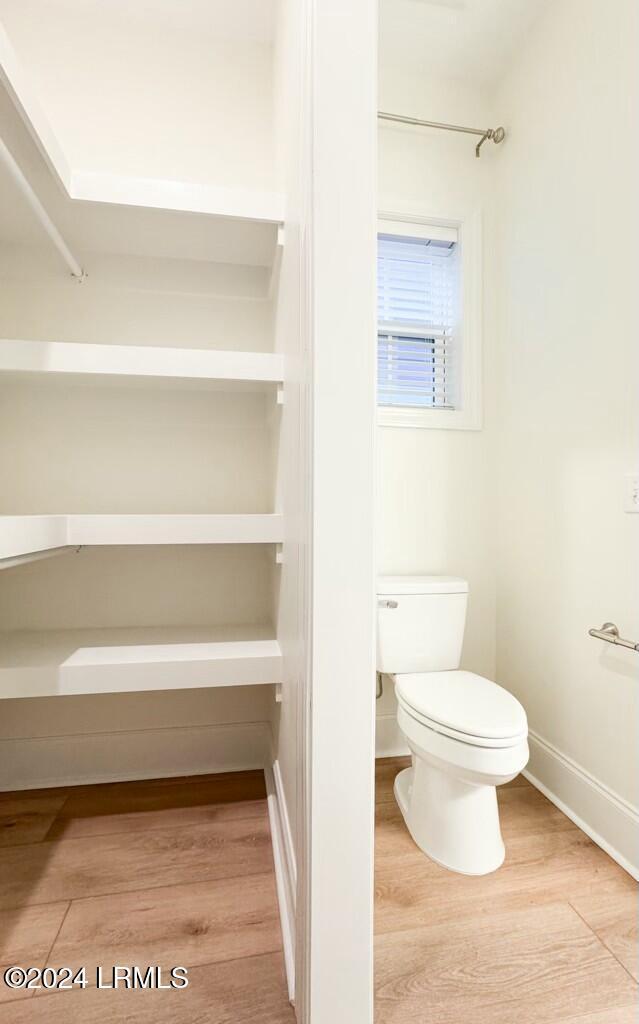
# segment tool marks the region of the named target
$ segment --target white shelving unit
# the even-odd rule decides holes
[[[193,213],[239,221],[252,221],[257,223],[278,224],[285,220],[285,199],[283,193],[253,189],[234,189],[197,183],[190,183],[110,175],[91,172],[75,172],[69,180],[68,191],[71,198],[88,201]]]
[[[38,339],[14,317],[0,339],[0,378],[22,393],[44,381],[90,385],[115,383],[114,410],[128,381],[159,388],[157,408],[164,408],[166,390],[196,387],[216,391],[267,392],[281,401],[285,370],[280,353],[236,349],[265,348],[284,237],[285,196],[271,188],[224,187],[214,182],[176,181],[72,169],[6,34],[0,25],[0,109],[4,150],[0,149],[0,187],[15,199],[16,235],[43,247],[59,263],[61,283],[45,278],[55,313],[64,305],[61,328],[44,321],[32,329]],[[283,659],[271,626],[240,626],[61,629],[47,628],[57,623],[74,626],[76,612],[59,617],[43,615],[44,629],[26,629],[17,615],[18,628],[0,633],[0,698],[33,697],[279,684]],[[81,547],[173,545],[280,545],[285,537],[282,514],[152,514],[146,514],[50,514],[0,515],[0,570]],[[224,328],[232,325],[225,349],[176,346],[189,343],[190,319],[176,315],[170,302],[163,305],[175,330],[156,335],[150,325],[140,339],[154,344],[121,344],[117,326],[128,313],[132,322],[157,323],[144,291],[170,294],[174,288],[198,309],[209,301],[218,314],[215,342],[224,345]],[[188,473],[207,473],[205,429],[221,429],[215,420],[199,421],[194,413],[190,421],[200,433],[192,461],[184,424],[177,432]],[[127,289],[125,313],[113,317],[113,344],[99,333],[93,339],[91,296],[111,324],[111,307]],[[240,397],[238,420],[248,446],[256,442],[255,420],[262,415],[261,403]],[[264,302],[264,319],[258,324],[249,316],[221,311],[225,301]],[[103,423],[86,427],[96,446],[96,465],[110,442]],[[151,427],[140,444],[140,474],[144,474],[145,454],[163,445]],[[191,344],[208,344],[203,315],[193,314]],[[101,587],[100,578],[84,576],[82,593],[90,604]],[[250,471],[256,459],[241,466],[242,450],[238,445],[228,475]],[[242,594],[236,613],[267,622],[271,610],[245,611]],[[87,329],[73,329],[71,336],[90,340],[64,341],[66,324],[74,325],[75,309]],[[28,579],[39,595],[47,585],[37,569]],[[72,291],[52,300],[54,289],[75,286],[82,282],[76,303]],[[250,497],[249,507],[269,507],[264,491]],[[247,554],[258,578],[263,565],[258,551]],[[134,554],[113,551],[113,565],[123,566]],[[181,415],[190,415],[186,401],[165,406]],[[147,411],[157,399],[145,393],[140,403]],[[138,578],[142,603],[151,585]],[[95,294],[110,287],[108,303]],[[43,273],[37,260],[31,281]],[[52,508],[66,507],[59,493]],[[16,577],[3,573],[7,588]],[[212,573],[211,591],[221,586]],[[167,490],[175,484],[167,470]],[[88,507],[100,509],[99,498]],[[272,563],[282,561],[279,549]]]
[[[81,515],[46,515],[0,516],[0,561],[60,548],[99,545],[258,544],[274,544],[283,542],[283,518],[280,514],[237,514]]]
[[[67,523],[67,517],[58,515],[36,515],[14,516],[5,515],[0,517],[0,566],[4,560],[13,564],[14,559],[43,552],[57,550],[69,546]]]
[[[229,384],[240,383],[259,387],[283,384],[284,376],[283,357],[275,353],[231,351],[124,345],[110,345],[6,339],[0,339],[0,373],[87,376],[91,378],[100,377],[165,378],[171,380],[196,380]]]
[[[204,629],[180,628],[68,630],[35,632],[22,631],[0,634],[0,698],[19,698],[210,687],[269,685],[281,682],[282,660],[279,644],[268,635],[268,627],[248,626]]]

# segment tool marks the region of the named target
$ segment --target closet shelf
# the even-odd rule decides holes
[[[286,214],[286,195],[274,185],[273,175],[263,185],[233,185],[204,181],[140,176],[88,170],[72,166],[54,129],[41,105],[29,70],[23,66],[6,31],[0,23],[0,104],[3,109],[3,138],[33,182],[37,192],[46,192],[47,204],[55,206],[53,213],[64,212],[64,204],[74,199],[73,218],[82,234],[83,220],[91,225],[94,206],[131,209],[134,219],[138,210],[168,214],[175,225],[175,214],[206,216],[208,223],[225,221],[232,228],[236,221],[242,235],[244,226],[273,226],[283,222]],[[70,223],[68,214],[64,219]]]
[[[203,215],[231,220],[277,225],[285,221],[286,201],[284,193],[270,189],[225,187],[220,185],[120,175],[82,171],[73,171],[68,189],[71,199],[90,202]]]
[[[38,552],[66,547],[78,547],[86,545],[170,545],[193,544],[248,544],[281,543],[283,539],[283,516],[279,514],[162,514],[155,515],[127,514],[96,515],[71,514],[67,515],[0,515],[0,561]]]
[[[89,629],[33,632],[17,631],[0,634],[0,699],[176,689],[274,684],[281,682],[282,656],[278,642],[269,636],[269,627],[237,627],[196,628]]]
[[[276,353],[227,351],[204,349],[182,349],[178,348],[0,339],[0,372],[18,374],[42,374],[171,379],[254,384],[260,387],[283,383],[283,356]]]

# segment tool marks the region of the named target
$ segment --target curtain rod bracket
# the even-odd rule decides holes
[[[480,149],[484,142],[490,139],[497,144],[501,143],[505,137],[505,129],[501,126],[494,129],[478,129],[438,122],[433,122],[397,114],[378,111],[378,119],[416,126],[425,127],[476,135],[481,137],[475,148],[476,157],[480,157]]]

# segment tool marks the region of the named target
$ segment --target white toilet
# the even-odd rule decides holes
[[[527,721],[523,707],[508,691],[483,677],[459,669],[469,585],[462,579],[451,577],[381,577],[378,581],[378,634],[377,669],[394,680],[398,706],[398,723],[412,754],[413,766],[399,773],[395,781],[395,796],[413,839],[426,855],[446,868],[466,874],[480,875],[495,871],[504,861],[505,850],[501,834],[495,787],[514,778],[528,762]]]

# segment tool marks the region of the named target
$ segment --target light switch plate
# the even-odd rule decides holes
[[[639,474],[626,474],[625,479],[624,504],[624,511],[628,513],[639,513]]]

